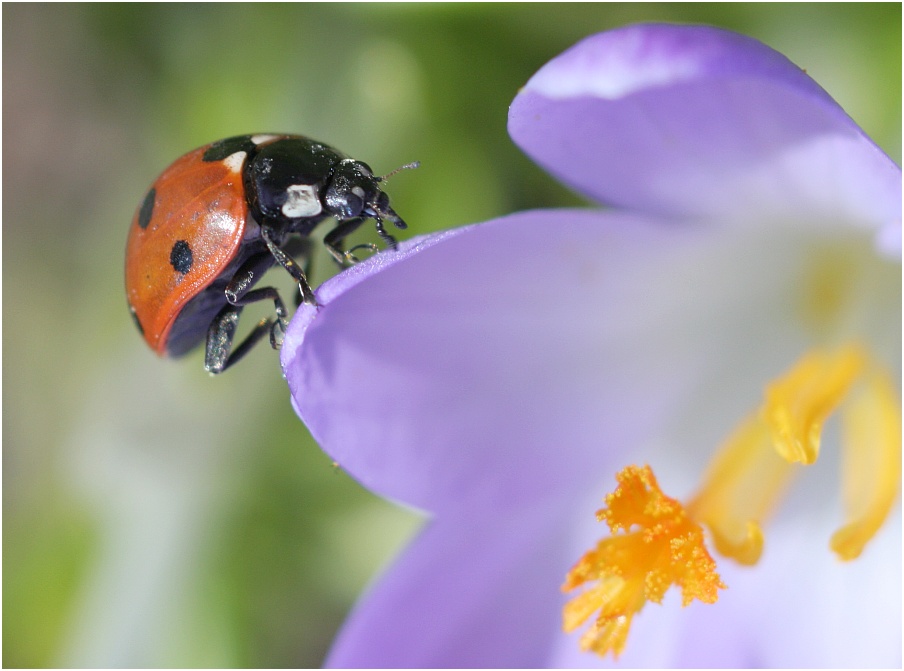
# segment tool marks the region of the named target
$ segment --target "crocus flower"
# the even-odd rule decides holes
[[[589,37],[538,70],[510,106],[509,131],[517,144],[552,175],[609,208],[530,211],[409,241],[343,272],[318,289],[319,307],[303,306],[290,325],[281,357],[294,406],[324,450],[365,487],[427,514],[422,531],[360,600],[334,644],[326,664],[357,667],[542,666],[898,666],[901,662],[900,406],[898,399],[901,341],[901,171],[802,69],[754,39],[708,27],[638,25]]]

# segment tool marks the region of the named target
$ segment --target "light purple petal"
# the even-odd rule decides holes
[[[900,510],[893,511],[880,532],[856,561],[841,562],[828,549],[828,538],[841,522],[839,511],[833,506],[825,505],[821,514],[784,514],[768,527],[763,560],[752,570],[737,570],[731,577],[733,588],[738,594],[734,604],[740,611],[735,617],[755,631],[760,642],[759,657],[753,664],[760,667],[877,668],[902,668],[902,567]]]
[[[545,665],[555,638],[559,635],[562,598],[559,587],[573,558],[565,556],[563,510],[546,507],[526,509],[522,515],[501,518],[491,510],[464,519],[451,515],[432,521],[358,605],[346,622],[326,661],[326,666],[347,668],[534,667]]]
[[[695,448],[701,469],[710,451],[759,398],[764,381],[780,373],[812,345],[812,330],[801,304],[802,295],[787,288],[806,285],[813,263],[801,260],[814,239],[806,230],[675,225],[637,216],[581,210],[551,210],[524,213],[401,245],[400,253],[384,252],[325,283],[318,293],[322,308],[303,307],[292,322],[281,355],[296,410],[323,449],[348,472],[375,493],[433,512],[487,506],[502,513],[531,500],[578,490],[613,473],[648,440],[662,437],[670,422],[699,417],[713,418],[698,424],[708,432],[677,443]],[[819,242],[857,248],[848,228],[839,231],[846,236],[833,243],[824,230]],[[894,312],[880,304],[877,308],[894,327]],[[895,263],[881,263],[887,276],[901,272]]]
[[[886,227],[876,244],[894,253],[894,242],[901,239],[901,171],[812,79],[784,56],[753,39],[727,31],[701,26],[636,25],[588,37],[541,68],[519,93],[510,108],[509,131],[516,143],[543,167],[569,185],[599,201],[629,209],[673,217],[707,217],[762,220],[768,217],[852,222],[872,227]]]
[[[828,550],[825,541],[839,520],[821,495],[822,505],[769,527],[766,554],[755,570],[719,559],[719,571],[729,587],[714,606],[697,603],[682,609],[677,592],[670,592],[663,605],[648,604],[634,621],[625,654],[617,661],[579,652],[578,635],[561,632],[560,609],[567,597],[557,590],[565,573],[577,557],[600,537],[602,524],[582,525],[585,537],[578,539],[573,523],[578,506],[563,506],[561,501],[526,507],[507,517],[488,510],[462,518],[450,514],[432,522],[361,599],[336,640],[325,665],[349,668],[373,667],[612,668],[771,668],[791,667],[864,668],[900,666],[901,627],[900,514],[895,517],[858,562],[840,563]],[[599,501],[589,498],[583,514],[588,521]]]
[[[723,310],[759,286],[748,282],[731,296],[709,274],[711,266],[686,251],[709,247],[716,236],[691,228],[676,228],[624,215],[578,210],[525,212],[447,235],[440,244],[415,240],[420,253],[384,253],[325,284],[318,293],[321,309],[303,308],[291,324],[281,355],[296,409],[321,447],[352,475],[374,492],[434,512],[480,506],[500,512],[540,498],[577,490],[615,472],[628,453],[658,429],[714,360],[709,350],[715,338],[761,339],[750,344],[754,351],[786,333],[779,325],[766,336],[738,333],[729,319],[714,331],[700,310]],[[721,302],[700,299],[713,285],[720,289]]]

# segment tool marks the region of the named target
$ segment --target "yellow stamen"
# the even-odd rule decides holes
[[[898,493],[901,474],[901,451],[902,429],[901,406],[889,377],[880,370],[871,370],[862,385],[854,392],[844,408],[842,445],[843,451],[842,477],[848,522],[831,537],[830,546],[843,560],[850,560],[859,556],[864,546],[881,527]]]
[[[689,514],[710,529],[718,553],[747,565],[755,564],[760,558],[764,541],[761,526],[776,505],[794,473],[794,467],[775,453],[768,428],[754,415],[744,421],[716,455],[710,465],[698,494],[688,505]]]
[[[599,610],[598,617],[581,639],[581,649],[603,655],[611,651],[616,658],[623,650],[632,617],[649,601],[660,603],[669,587],[676,585],[681,588],[683,605],[688,605],[694,598],[707,603],[715,603],[718,589],[726,588],[715,571],[715,563],[703,544],[703,528],[692,520],[679,502],[663,494],[650,468],[629,466],[617,475],[618,487],[606,497],[607,507],[597,512],[597,519],[607,523],[614,536],[602,540],[581,558],[568,574],[562,589],[567,592],[589,582],[597,583],[571,600],[563,610],[563,626],[567,633],[577,628],[594,612]]]
[[[808,353],[791,370],[768,386],[766,390],[762,418],[771,431],[776,450],[789,462],[798,462],[809,465],[815,462],[819,453],[822,424],[837,407],[862,370],[866,359],[865,355],[858,347],[851,345],[833,353],[818,351]]]
[[[717,551],[743,564],[757,563],[764,543],[761,526],[778,504],[796,470],[795,464],[812,464],[818,456],[823,423],[840,406],[844,407],[845,449],[844,475],[849,523],[834,535],[831,546],[842,558],[855,558],[882,524],[896,496],[900,480],[901,428],[900,406],[890,381],[871,366],[867,354],[855,344],[830,352],[817,350],[806,354],[790,370],[767,386],[763,407],[741,425],[714,458],[697,497],[687,506],[691,515],[710,529]]]

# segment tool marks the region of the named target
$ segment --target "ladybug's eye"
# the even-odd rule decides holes
[[[343,219],[355,217],[360,215],[364,207],[365,200],[365,193],[362,187],[355,186],[350,189],[329,189],[325,196],[325,201],[328,208],[337,218]]]
[[[339,219],[347,219],[360,216],[364,210],[367,203],[372,201],[378,191],[375,178],[367,167],[360,162],[348,160],[341,163],[336,169],[326,189],[324,196],[324,202],[329,212]]]

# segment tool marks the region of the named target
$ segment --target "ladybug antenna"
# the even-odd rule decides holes
[[[375,178],[377,182],[385,182],[391,177],[403,170],[410,169],[417,169],[420,165],[420,161],[416,161],[406,164],[395,169],[385,175],[381,176]]]

